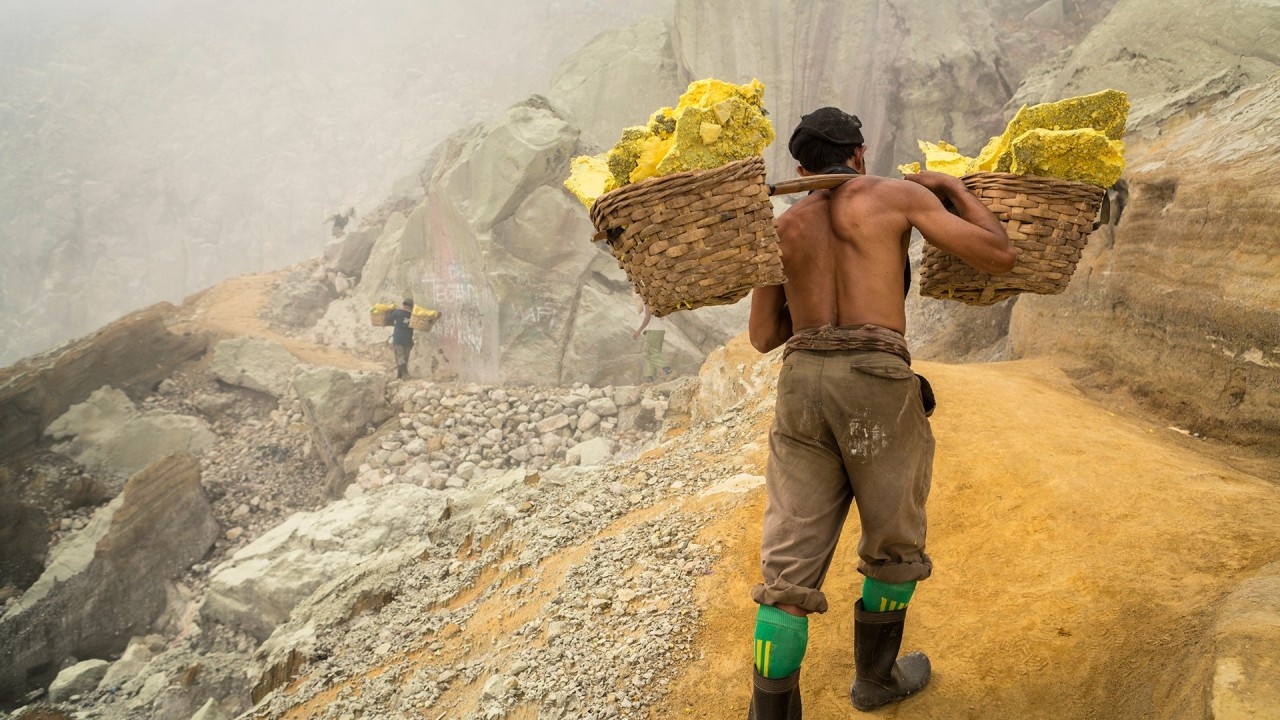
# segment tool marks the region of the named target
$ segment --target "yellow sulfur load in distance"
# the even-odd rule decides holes
[[[411,315],[429,318],[434,318],[440,315],[438,311],[415,305]]]
[[[1000,136],[993,137],[975,158],[964,157],[950,144],[920,142],[926,169],[962,177],[970,173],[989,171],[1052,177],[1082,182],[1106,188],[1118,181],[1125,167],[1122,137],[1125,131],[1130,104],[1126,93],[1114,90],[1106,90],[1095,94],[1021,108]],[[906,175],[912,171],[912,165],[901,165],[898,169]]]
[[[649,178],[682,172],[717,168],[727,163],[759,155],[776,137],[763,105],[764,85],[757,79],[741,86],[713,79],[691,82],[675,108],[661,108],[652,114],[647,124],[624,129],[618,143],[605,154],[574,158],[565,186],[589,208],[601,194]]]
[[[373,305],[371,308],[371,313],[385,313],[389,312],[397,307],[396,305],[392,304],[379,303]]]

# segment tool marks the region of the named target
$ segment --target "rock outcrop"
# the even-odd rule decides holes
[[[405,214],[390,211],[362,269],[353,297],[332,303],[316,330],[330,342],[352,344],[385,341],[385,328],[364,328],[370,303],[410,295],[419,304],[442,312],[441,319],[429,333],[420,334],[410,365],[411,375],[520,385],[584,381],[599,385],[633,382],[639,377],[641,345],[629,336],[641,320],[632,290],[616,261],[589,241],[594,231],[583,209],[562,187],[570,156],[580,151],[580,131],[552,101],[535,96],[490,123],[460,131],[442,146],[423,174],[424,197]],[[665,349],[673,369],[693,373],[708,350],[745,326],[745,304],[735,308],[709,308],[671,319]],[[609,77],[599,70],[589,74],[589,55],[572,59],[560,86],[562,102],[581,111]],[[649,54],[619,57],[613,66],[641,63]],[[641,120],[653,109],[632,104]],[[594,53],[617,49],[596,42]],[[661,34],[662,23],[642,25]],[[667,83],[658,79],[654,86],[665,92]]]
[[[64,658],[104,659],[122,651],[131,636],[144,634],[166,606],[166,582],[204,556],[219,530],[201,488],[198,466],[190,455],[180,454],[161,459],[130,478],[120,496],[94,514],[88,526],[57,546],[43,575],[0,620],[0,701],[11,701],[33,686],[41,686],[54,678]]]
[[[1128,91],[1134,102],[1134,121],[1129,136],[1127,184],[1108,225],[1099,229],[1090,240],[1068,290],[1060,296],[1022,296],[1015,303],[1009,333],[1017,354],[1064,353],[1078,359],[1080,381],[1097,386],[1126,387],[1192,432],[1272,447],[1280,427],[1280,261],[1272,231],[1280,221],[1280,174],[1273,160],[1280,151],[1280,59],[1275,56],[1280,7],[1231,1],[1214,7],[1221,24],[1206,25],[1197,15],[1198,6],[1188,0],[1162,5],[1126,0],[1066,59],[1046,66],[1027,91],[1070,94],[1103,83]]]
[[[15,459],[33,446],[49,423],[105,384],[118,388],[137,399],[148,393],[181,364],[203,353],[207,346],[207,339],[199,335],[178,335],[166,329],[165,322],[175,314],[177,308],[167,303],[161,303],[131,314],[86,337],[57,350],[32,358],[0,371],[0,456]]]
[[[442,495],[414,485],[394,484],[381,491],[336,502],[321,511],[297,514],[236,553],[211,573],[209,591],[202,608],[201,616],[242,630],[262,641],[279,625],[287,620],[294,607],[329,579],[336,578],[383,549],[391,549],[410,536],[421,534],[449,515],[449,504]]]
[[[693,78],[676,62],[670,29],[662,18],[652,18],[623,29],[606,31],[561,63],[552,77],[548,98],[580,128],[583,148],[607,149],[618,141],[623,128],[646,124],[650,113],[662,107],[673,105]]]
[[[215,346],[209,370],[216,378],[228,384],[263,392],[277,398],[283,397],[288,390],[291,375],[298,362],[283,346],[273,342],[247,337],[239,337],[221,341]]]
[[[196,452],[208,447],[213,441],[213,436],[203,419],[159,411],[140,412],[124,391],[104,386],[90,395],[86,402],[75,405],[49,425],[45,433],[56,440],[66,441],[54,446],[55,450],[94,470],[128,477],[157,460],[173,453]]]
[[[104,677],[110,664],[106,660],[92,659],[79,662],[61,671],[50,685],[48,691],[48,698],[54,702],[65,702],[78,695],[84,695],[96,689],[99,683]]]
[[[830,0],[778,3],[767,0],[742,0],[727,3],[677,2],[674,22],[675,48],[680,62],[695,77],[713,76],[740,83],[757,76],[766,86],[765,101],[780,139],[765,154],[771,175],[793,178],[795,163],[787,153],[786,140],[803,113],[832,104],[859,116],[866,136],[868,169],[874,174],[889,175],[902,158],[915,156],[917,138],[945,138],[961,147],[980,146],[1000,128],[999,113],[1013,90],[999,63],[1002,55],[992,13],[986,3],[923,4],[888,0]]]
[[[380,423],[388,417],[390,412],[386,405],[384,376],[367,373],[343,371],[335,368],[319,367],[300,371],[293,380],[294,389],[302,403],[308,422],[319,430],[323,440],[339,453],[345,452],[366,427]]]

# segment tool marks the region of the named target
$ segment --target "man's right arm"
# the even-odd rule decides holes
[[[791,315],[787,305],[783,284],[755,288],[752,292],[749,322],[749,337],[753,347],[762,353],[766,353],[785,343],[793,335]]]
[[[981,271],[993,274],[1002,274],[1012,269],[1016,260],[1016,253],[1001,223],[981,201],[969,191],[959,179],[945,174],[927,171],[906,176],[915,186],[907,186],[907,219],[929,242],[958,257],[967,264]],[[941,197],[949,200],[956,209],[958,217],[947,211],[940,202]]]

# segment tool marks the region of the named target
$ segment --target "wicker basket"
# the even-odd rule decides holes
[[[390,326],[393,324],[390,318],[390,310],[379,311],[371,310],[370,313],[371,324],[376,327],[381,327]]]
[[[435,315],[412,314],[407,326],[416,331],[429,331],[434,325],[439,316]]]
[[[612,253],[653,315],[661,317],[681,309],[735,303],[755,287],[783,283],[784,277],[768,189],[764,181],[765,169],[763,158],[753,157],[710,170],[681,173],[649,179],[604,194],[592,206],[590,216],[597,230],[605,237]]]
[[[1091,231],[1105,192],[1096,186],[1053,178],[984,172],[964,176],[963,182],[1002,222],[1017,253],[1016,264],[1010,272],[995,276],[975,270],[953,255],[926,242],[920,270],[920,295],[953,300],[976,306],[990,305],[1019,293],[1056,294],[1065,291]]]

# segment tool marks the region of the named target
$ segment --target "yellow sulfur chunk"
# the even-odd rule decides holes
[[[898,165],[897,170],[903,175],[918,174],[921,170],[921,165],[918,161],[906,164]]]
[[[1002,136],[996,136],[991,138],[981,151],[974,162],[973,172],[990,172],[995,170],[1000,150],[1002,146]]]
[[[720,103],[730,99],[737,99],[762,109],[764,85],[757,78],[746,84],[737,85],[712,78],[692,82],[681,97],[675,113],[687,108],[694,107],[702,109],[709,109]]]
[[[610,170],[607,153],[594,156],[581,156],[573,158],[571,162],[571,173],[564,183],[565,187],[589,208],[599,196],[615,187],[616,183]]]
[[[393,304],[381,303],[376,303],[371,308],[371,312],[376,313],[383,313],[388,312],[396,308],[397,306]]]
[[[1082,182],[1105,188],[1110,187],[1120,178],[1125,166],[1123,155],[1124,145],[1122,141],[1110,139],[1106,134],[1092,129],[1060,130],[1033,129],[1016,138],[1011,145],[1010,173],[1053,177]]]
[[[600,194],[647,178],[694,170],[713,169],[734,161],[760,155],[776,136],[763,107],[764,85],[757,79],[741,86],[714,79],[704,79],[690,84],[675,108],[665,107],[654,112],[645,126],[627,128],[614,148],[602,156],[574,158],[566,185],[588,208]],[[600,177],[602,171],[609,176],[607,181]]]
[[[675,110],[670,107],[665,107],[656,111],[651,115],[647,128],[650,135],[661,137],[669,136],[675,132]]]
[[[433,318],[439,315],[438,311],[415,305],[412,312],[412,315],[417,316],[424,316],[428,318]]]
[[[667,155],[675,141],[674,135],[662,137],[655,136],[647,138],[644,142],[637,166],[629,178],[630,182],[634,182],[658,175],[657,167],[660,161]]]
[[[1010,171],[1012,160],[1011,147],[1014,140],[1032,129],[1061,130],[1093,129],[1111,140],[1120,140],[1125,132],[1130,104],[1126,93],[1115,90],[1105,90],[1095,94],[1071,98],[1056,102],[1022,107],[1015,116],[1001,136],[999,146],[994,152],[996,156],[994,170],[1002,172]]]
[[[657,166],[657,175],[716,168],[733,161],[760,154],[774,138],[772,126],[757,107],[739,98],[733,98],[722,102],[729,110],[729,118],[723,124],[715,122],[720,118],[716,108],[689,107],[678,111],[674,144]],[[720,125],[721,129],[710,142],[705,139],[702,130],[705,124]]]
[[[637,126],[624,129],[618,143],[607,153],[608,165],[616,186],[624,185],[630,182],[630,177],[637,165],[645,142],[649,137],[649,133],[646,127]]]
[[[674,110],[659,111],[655,116],[674,117],[673,142],[656,165],[654,175],[661,176],[673,173],[716,168],[733,161],[760,154],[776,137],[771,124],[766,118],[762,102],[764,87],[758,79],[743,85],[736,85],[711,78],[691,83]],[[720,126],[719,132],[704,133],[704,125]],[[637,172],[631,180],[642,179]]]
[[[972,171],[975,160],[961,155],[956,147],[944,141],[940,141],[936,144],[925,141],[918,141],[919,147],[926,159],[925,166],[927,170],[944,173],[956,177],[962,177]]]

